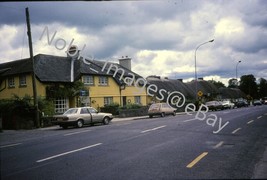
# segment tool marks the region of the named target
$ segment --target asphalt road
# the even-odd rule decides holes
[[[198,114],[202,121],[195,118],[197,114],[187,115],[167,116],[163,118],[149,118],[137,120],[114,122],[109,125],[99,125],[81,128],[71,128],[65,130],[55,127],[40,130],[22,131],[16,136],[11,134],[7,136],[1,135],[1,179],[23,179],[27,180],[34,179],[117,179],[190,179],[195,178],[199,179],[222,178],[252,178],[255,166],[262,156],[264,151],[267,134],[267,106],[259,106],[212,112],[205,114]],[[219,120],[221,120],[221,127],[228,122],[222,130],[215,134],[219,127]]]

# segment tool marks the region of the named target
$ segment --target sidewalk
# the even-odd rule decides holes
[[[149,116],[139,116],[137,117],[126,117],[124,118],[114,117],[111,122],[115,122],[126,121],[136,120],[149,118],[147,117]]]
[[[144,116],[140,116],[134,117],[128,117],[122,118],[116,117],[112,119],[112,122],[129,121],[132,120],[147,119],[150,119],[148,115]],[[184,112],[180,112],[176,113],[176,115],[182,115],[186,113]]]

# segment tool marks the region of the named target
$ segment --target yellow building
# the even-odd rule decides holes
[[[119,59],[119,63],[111,63],[103,61],[89,60],[82,57],[63,57],[39,54],[34,57],[34,69],[36,80],[37,96],[40,98],[46,98],[53,99],[55,106],[55,113],[61,113],[70,107],[85,106],[91,106],[97,108],[102,107],[106,104],[117,103],[122,106],[131,103],[147,105],[147,98],[145,88],[138,88],[134,82],[139,78],[143,78],[141,76],[131,71],[131,59],[127,57],[125,58]],[[33,71],[32,61],[28,58],[0,64],[0,99],[9,99],[16,95],[21,98],[27,95],[33,97],[32,75]],[[82,82],[84,86],[80,89],[77,89],[77,82]]]

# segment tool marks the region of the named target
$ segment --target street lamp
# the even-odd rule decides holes
[[[238,77],[237,76],[237,67],[240,62],[241,64],[241,61],[238,61],[236,65],[236,81]]]
[[[215,40],[213,39],[211,40],[210,40],[201,44],[196,47],[195,52],[195,88],[196,100],[196,102],[198,98],[197,91],[197,62],[196,64],[197,60],[196,62],[197,57],[196,59],[196,53],[197,51],[202,45],[213,42]]]

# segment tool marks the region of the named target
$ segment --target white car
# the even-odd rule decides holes
[[[224,109],[233,109],[235,106],[236,105],[229,100],[225,100],[227,101],[222,101],[222,106],[223,104]]]
[[[60,115],[55,115],[54,114],[52,123],[61,127],[66,128],[69,126],[76,126],[79,128],[80,128],[87,124],[101,123],[101,122],[106,125],[113,119],[113,115],[109,113],[103,113],[99,112],[95,109],[92,107],[78,107],[76,108],[71,108],[67,110],[64,114]]]

